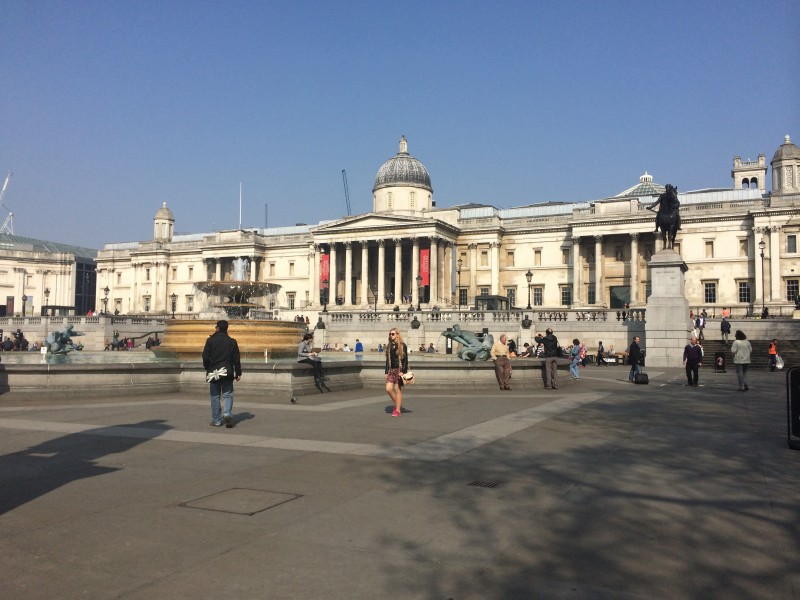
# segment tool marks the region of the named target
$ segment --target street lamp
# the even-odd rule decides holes
[[[762,318],[764,317],[765,307],[765,287],[764,264],[764,250],[766,246],[765,242],[762,238],[758,245],[760,250],[761,268],[761,281],[762,287],[761,291],[762,299]]]
[[[327,313],[328,292],[329,280],[324,278],[323,283],[323,313]]]
[[[170,297],[171,301],[172,317],[173,321],[175,319],[175,315],[177,300],[178,297],[176,293],[173,292]],[[106,301],[107,303],[107,298]]]
[[[418,300],[417,311],[421,311],[421,286],[423,279],[420,273],[416,278],[417,285],[418,291]]]
[[[49,306],[49,298],[50,292],[49,288],[46,288],[43,293],[44,293],[46,305],[46,307]],[[45,310],[46,314],[47,312],[47,307]]]
[[[106,286],[103,291],[105,295],[102,301],[103,301],[104,307],[104,314],[108,314],[107,306],[108,300],[108,296],[110,292],[110,290],[108,286]]]
[[[531,286],[533,274],[532,273],[529,269],[525,275],[527,281],[528,287],[528,302],[527,309],[530,310],[532,309],[531,302]]]
[[[49,288],[45,288],[44,293],[46,306],[45,311],[45,329],[44,342],[45,348],[47,345],[48,332],[49,320],[49,316],[47,307],[49,304],[49,298],[50,292]]]
[[[23,304],[22,311],[22,316],[24,317],[26,314],[26,303],[28,299],[27,295],[23,294],[22,299]]]
[[[461,297],[460,293],[461,289],[461,273],[463,262],[460,257],[457,261],[457,265],[458,287],[457,291],[458,297],[458,310],[460,313],[461,301]]]
[[[377,313],[377,306],[378,294],[378,290],[377,286],[374,286],[370,288],[373,295],[374,301],[374,311],[376,315]]]

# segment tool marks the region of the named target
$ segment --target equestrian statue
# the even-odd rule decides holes
[[[654,203],[646,207],[649,210],[654,210],[654,206],[658,206],[655,224],[655,232],[661,231],[662,242],[665,249],[674,249],[674,244],[677,232],[681,227],[680,215],[679,211],[680,203],[677,192],[677,188],[668,183],[665,190]]]

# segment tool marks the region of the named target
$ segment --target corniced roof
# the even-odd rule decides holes
[[[95,260],[97,256],[98,251],[94,249],[55,242],[46,241],[20,236],[8,234],[0,234],[0,248],[31,252],[64,253],[72,254],[80,258]]]
[[[795,144],[791,143],[790,136],[786,134],[784,143],[776,150],[771,162],[789,159],[800,159],[800,149]]]
[[[377,172],[373,192],[385,187],[406,186],[421,188],[433,192],[430,177],[423,163],[408,154],[406,137],[402,136],[400,142],[400,150],[396,156],[386,161]]]

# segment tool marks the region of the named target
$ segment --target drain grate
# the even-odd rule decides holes
[[[473,481],[469,483],[468,482],[467,487],[493,488],[498,487],[503,482],[499,481]]]
[[[269,509],[302,497],[302,495],[243,488],[233,488],[227,490],[186,502],[178,506],[183,507],[251,516]]]

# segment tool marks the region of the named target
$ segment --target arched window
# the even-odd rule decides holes
[[[754,189],[757,189],[758,187],[758,180],[756,177],[752,177],[750,180],[750,187]]]
[[[743,178],[741,184],[741,188],[744,189],[748,189],[749,187],[749,181],[747,178]]]

